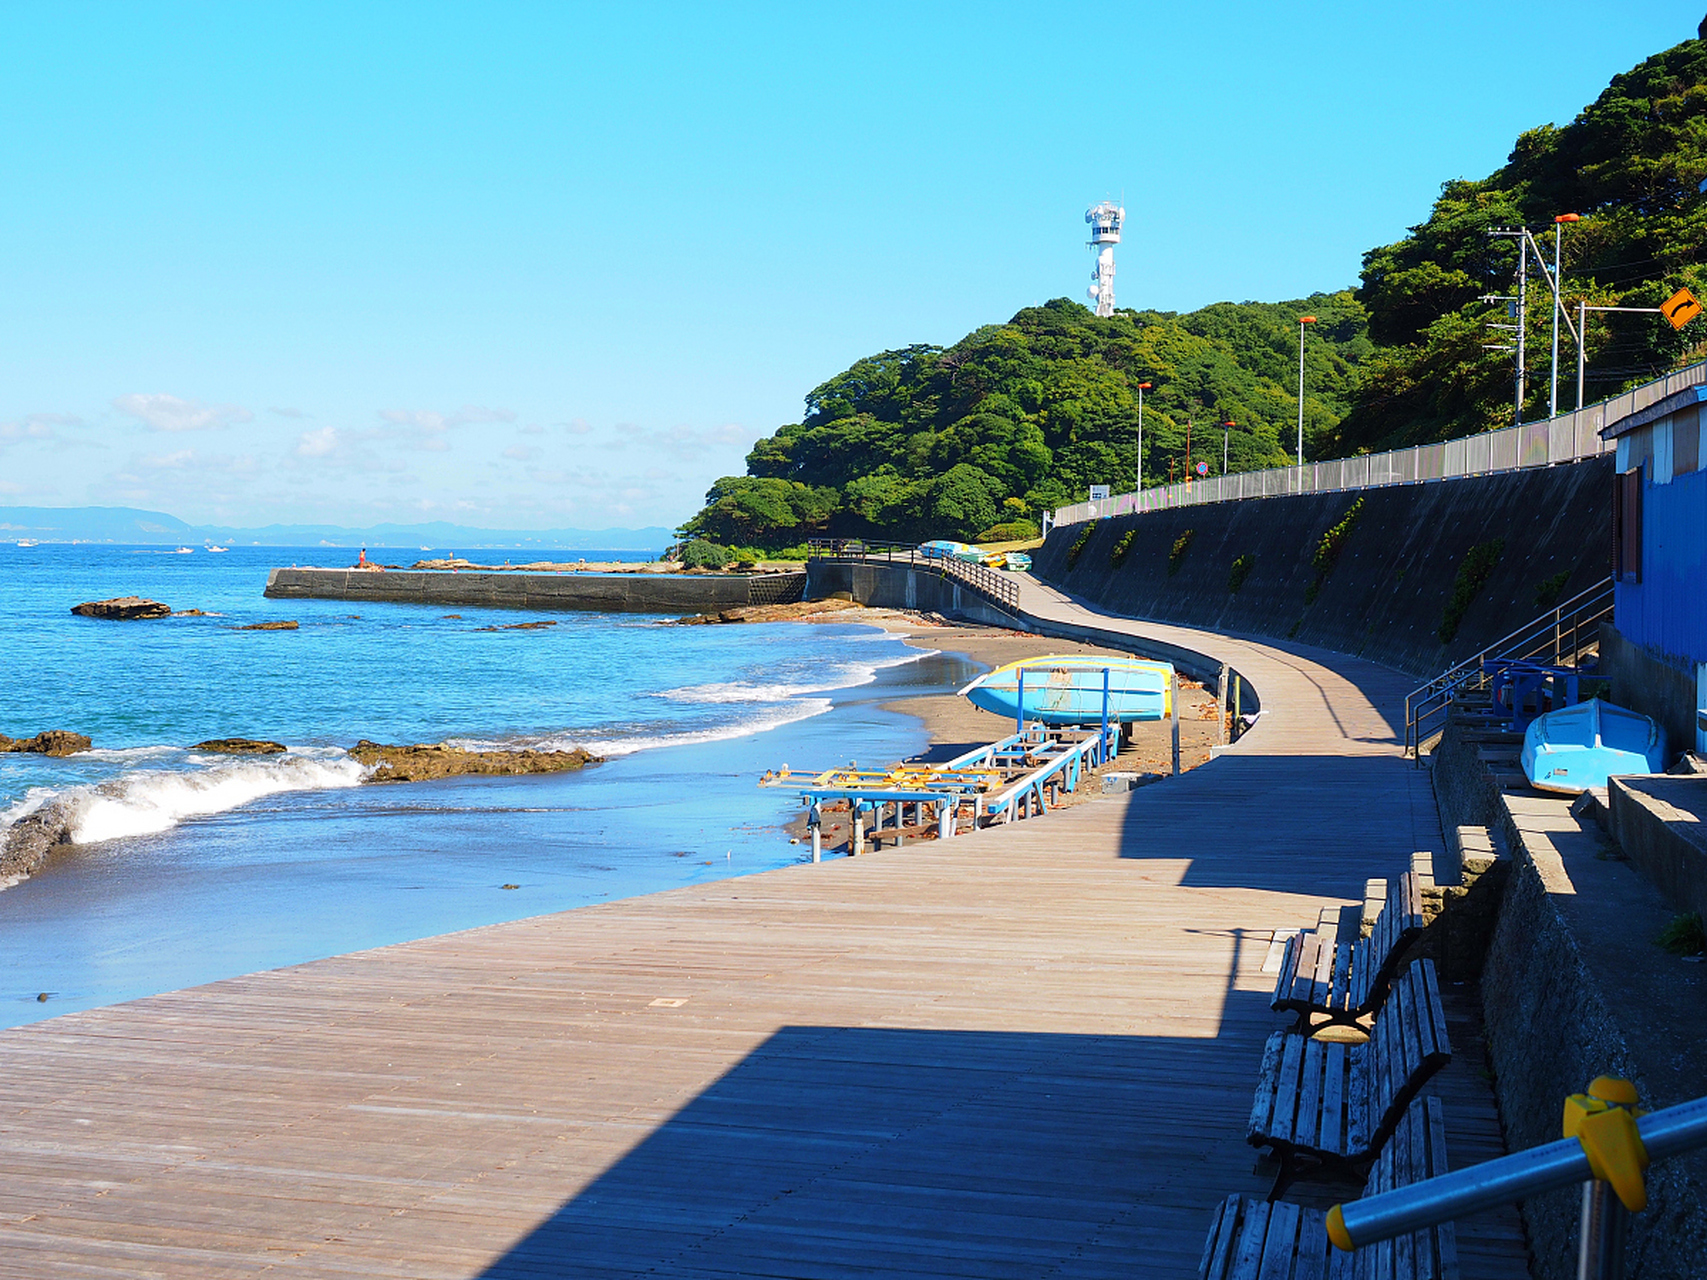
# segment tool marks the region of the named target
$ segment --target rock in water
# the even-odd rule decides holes
[[[201,752],[235,755],[259,755],[283,753],[288,749],[284,744],[267,740],[254,740],[243,738],[225,738],[204,741],[194,745],[191,750]]]
[[[603,760],[581,749],[570,751],[470,751],[444,745],[387,745],[361,740],[348,753],[359,762],[373,767],[367,782],[405,782],[471,774],[526,774],[576,770]]]
[[[84,735],[62,730],[48,730],[27,739],[13,739],[0,734],[0,752],[37,754],[59,757],[89,750],[92,745],[91,739]]]
[[[170,606],[160,602],[135,596],[130,596],[91,602],[85,602],[72,607],[71,612],[76,615],[98,618],[127,620],[132,619],[150,619],[170,616],[173,612]]]
[[[0,877],[22,879],[34,873],[44,864],[55,846],[71,844],[72,811],[61,802],[51,802],[0,831]]]
[[[292,620],[287,621],[273,621],[237,626],[232,629],[242,631],[271,631],[294,630],[299,629],[299,622]]]

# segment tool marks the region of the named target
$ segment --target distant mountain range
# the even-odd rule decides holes
[[[471,549],[536,549],[659,552],[675,540],[672,530],[663,527],[524,531],[473,528],[440,521],[417,524],[388,523],[357,529],[332,525],[271,525],[260,528],[194,526],[165,513],[118,507],[47,508],[35,507],[0,507],[0,540],[30,539],[41,542],[94,542],[145,545],[204,543],[271,546],[408,547],[440,550]]]

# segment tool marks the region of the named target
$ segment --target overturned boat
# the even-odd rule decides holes
[[[1525,731],[1521,762],[1526,779],[1537,789],[1572,794],[1605,787],[1610,775],[1660,773],[1664,769],[1665,741],[1662,728],[1649,717],[1599,700],[1593,700],[1547,713],[1533,720]]]
[[[1133,658],[1086,655],[1044,655],[1004,665],[973,680],[958,692],[977,706],[1003,716],[1019,718],[1022,714],[1020,699],[1023,685],[1023,720],[1052,726],[1100,722],[1106,710],[1110,722],[1160,721],[1171,713],[1171,684],[1175,669],[1168,663]]]

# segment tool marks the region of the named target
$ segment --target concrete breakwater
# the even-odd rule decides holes
[[[569,573],[401,571],[308,568],[276,568],[270,571],[264,595],[274,599],[327,599],[372,602],[543,610],[699,614],[739,607],[785,603],[800,599],[806,583],[806,573],[756,574],[670,574],[616,575]]]

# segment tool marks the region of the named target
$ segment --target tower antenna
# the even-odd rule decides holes
[[[1090,277],[1092,283],[1086,294],[1095,304],[1095,313],[1100,317],[1111,317],[1115,308],[1114,287],[1114,246],[1120,242],[1120,234],[1125,212],[1123,206],[1104,201],[1092,207],[1085,213],[1085,220],[1092,228],[1089,246],[1096,254],[1096,261]]]

